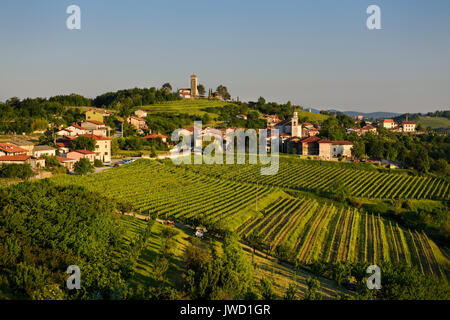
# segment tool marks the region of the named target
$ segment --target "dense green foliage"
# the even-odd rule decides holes
[[[29,164],[4,164],[0,166],[0,177],[3,178],[12,178],[27,179],[35,175]]]
[[[110,200],[75,186],[59,187],[48,181],[18,184],[0,190],[0,291],[6,296],[29,299],[93,299],[97,297],[110,298],[121,298],[121,292],[126,288],[126,284],[110,257],[112,251],[119,248],[121,233],[120,224],[114,214],[114,204]],[[82,289],[69,291],[65,286],[68,276],[65,272],[69,265],[80,266]]]
[[[83,175],[91,173],[94,171],[94,167],[87,158],[82,158],[74,164],[74,172],[79,175]]]
[[[73,141],[72,145],[72,149],[75,150],[86,150],[93,151],[95,150],[96,142],[94,139],[84,136],[80,136]]]

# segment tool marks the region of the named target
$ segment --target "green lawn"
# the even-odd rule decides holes
[[[163,112],[180,113],[184,113],[202,115],[206,112],[201,110],[208,107],[221,107],[232,104],[234,103],[218,100],[195,99],[191,100],[184,100],[172,101],[165,103],[150,105],[143,106],[138,109],[146,110],[152,112]]]
[[[450,128],[450,119],[449,119],[442,117],[436,117],[420,116],[418,121],[417,122],[423,124],[421,125],[425,128],[430,127],[434,129],[441,128]]]

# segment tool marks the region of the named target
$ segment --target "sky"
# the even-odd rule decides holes
[[[256,101],[261,95],[268,101],[283,103],[288,101],[307,108],[349,110],[365,112],[385,111],[396,112],[426,112],[450,108],[450,1],[446,0],[229,0],[154,1],[150,0],[44,0],[36,1],[14,0],[0,0],[0,102],[12,97],[48,97],[53,95],[76,93],[92,98],[105,92],[137,87],[158,87],[169,81],[173,88],[189,87],[189,76],[194,72],[206,88],[215,88],[221,84],[227,86],[233,98],[239,97],[241,101]],[[370,30],[366,27],[367,7],[374,4],[381,8],[381,30]],[[81,8],[81,30],[68,30],[66,8],[73,3]]]

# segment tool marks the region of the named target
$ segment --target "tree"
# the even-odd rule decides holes
[[[96,143],[97,142],[93,139],[85,136],[81,136],[79,137],[73,141],[72,149],[75,150],[85,150],[94,151],[95,149]]]
[[[229,100],[231,99],[231,95],[230,95],[226,86],[220,85],[219,85],[216,90],[219,93],[223,100]]]
[[[166,92],[170,92],[172,91],[172,87],[170,83],[165,83],[162,85],[162,89],[166,91]]]
[[[424,131],[424,129],[423,125],[419,122],[418,124],[417,122],[416,131]]]
[[[74,168],[74,172],[79,175],[84,175],[90,173],[91,173],[94,171],[94,167],[93,166],[88,159],[84,158],[81,159],[75,163]]]
[[[260,281],[259,287],[260,289],[260,293],[263,300],[273,300],[275,297],[275,293],[274,293],[272,284],[269,280],[265,278],[261,278]]]
[[[305,294],[304,300],[314,300],[318,298],[317,291],[320,287],[320,282],[316,279],[310,278],[310,276],[307,280],[307,290]]]
[[[284,296],[284,300],[294,300],[296,299],[297,287],[295,283],[291,283],[287,289],[285,294]]]
[[[351,150],[352,154],[352,156],[358,159],[360,159],[364,157],[365,155],[365,146],[364,142],[360,141],[355,141]]]
[[[27,179],[35,175],[29,164],[3,164],[0,168],[0,177],[5,178],[12,178]]]
[[[200,83],[197,87],[197,88],[199,95],[203,96],[204,95],[206,91],[204,86],[201,84]]]

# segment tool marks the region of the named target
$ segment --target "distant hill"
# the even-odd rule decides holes
[[[358,115],[362,115],[363,117],[371,119],[382,118],[392,118],[397,117],[403,114],[398,113],[386,112],[375,112],[367,113],[355,111],[343,111],[332,109],[328,109],[327,111],[332,114],[336,112],[339,113],[343,113],[351,117],[354,117]],[[315,113],[319,113],[321,111],[317,109],[311,109],[311,112]],[[310,110],[307,108],[305,108],[305,110]]]

